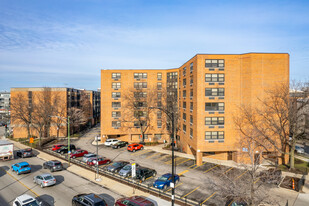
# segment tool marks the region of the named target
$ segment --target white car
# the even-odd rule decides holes
[[[13,203],[13,206],[24,206],[28,205],[35,206],[41,206],[42,204],[42,202],[37,201],[35,198],[27,194],[23,194],[25,195],[22,195],[16,198]]]
[[[105,146],[111,146],[119,142],[120,142],[120,140],[114,139],[107,139],[104,143]]]
[[[295,146],[295,151],[299,154],[304,154],[305,153],[304,148],[303,148],[299,146]]]

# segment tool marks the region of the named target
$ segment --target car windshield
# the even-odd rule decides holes
[[[111,165],[115,166],[121,166],[121,163],[117,162],[116,162]]]
[[[21,166],[21,168],[26,168],[30,166],[28,165],[25,165]]]
[[[127,165],[122,169],[126,170],[130,170],[131,169],[131,165]]]
[[[168,178],[163,176],[162,176],[158,178],[158,180],[163,181],[167,181]]]
[[[76,151],[72,152],[72,154],[78,154],[82,152],[83,151]]]
[[[44,179],[46,180],[50,180],[55,178],[52,176],[45,176]]]
[[[60,162],[56,162],[55,164],[56,166],[60,166],[62,164]]]
[[[39,206],[38,202],[35,200],[33,200],[33,201],[23,205],[24,206]]]

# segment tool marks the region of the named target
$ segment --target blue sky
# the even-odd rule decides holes
[[[95,90],[100,87],[100,69],[161,69],[178,67],[197,53],[233,53],[237,54],[252,52],[286,52],[290,54],[290,78],[298,80],[308,80],[309,72],[309,1],[263,0],[258,1],[222,0],[52,0],[21,0],[17,1],[0,0],[0,91],[8,90],[12,87],[38,87],[42,86],[83,88]]]

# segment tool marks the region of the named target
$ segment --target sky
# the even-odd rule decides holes
[[[290,53],[290,79],[299,81],[308,80],[309,72],[309,0],[289,0],[152,0],[10,0],[0,0],[0,91],[9,91],[11,87],[70,87],[83,89],[96,90],[100,87],[100,69],[166,69],[179,67],[197,53],[222,54],[239,54],[251,52]]]

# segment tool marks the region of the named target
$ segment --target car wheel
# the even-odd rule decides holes
[[[17,171],[17,175],[20,175],[20,173],[21,172]]]
[[[142,181],[144,182],[145,181],[145,177],[142,177]]]
[[[75,156],[71,157],[74,159],[77,157]]]
[[[53,173],[54,171],[54,169],[52,167],[50,171]]]
[[[141,147],[141,150],[145,149],[143,148],[145,147]]]
[[[155,171],[153,174],[153,177],[156,177],[157,173]]]
[[[117,150],[119,147],[120,146],[117,146]]]
[[[34,183],[36,183],[35,177],[33,180]]]
[[[44,188],[44,187],[42,182],[40,186],[42,187],[40,188]]]
[[[163,189],[166,190],[167,189],[167,185],[164,185]]]
[[[134,150],[133,148],[133,152],[136,152],[135,148]]]
[[[62,150],[61,154],[63,155],[64,153]]]
[[[46,167],[47,166],[43,165],[43,168],[46,169]]]

